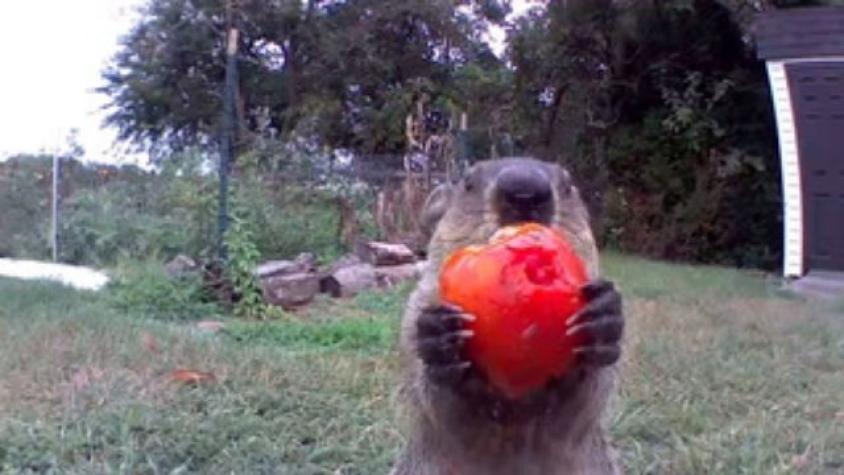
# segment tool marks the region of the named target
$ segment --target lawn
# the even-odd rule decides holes
[[[54,286],[0,279],[0,473],[206,473],[385,474],[402,441],[394,416],[393,395],[398,370],[395,354],[396,331],[407,288],[391,293],[361,295],[350,302],[321,300],[304,314],[263,323],[230,321],[222,333],[201,332],[192,322],[119,310],[108,291],[97,295]],[[620,392],[607,421],[628,473],[697,474],[844,473],[844,305],[812,305],[781,293],[776,278],[721,268],[669,265],[610,254],[604,261],[605,273],[619,282],[626,299],[628,329]],[[169,381],[168,374],[177,367],[213,372],[217,382],[190,387]]]

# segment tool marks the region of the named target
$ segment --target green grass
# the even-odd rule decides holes
[[[224,311],[212,301],[212,297],[203,285],[201,276],[197,273],[186,275],[178,279],[170,279],[165,269],[160,263],[148,261],[144,262],[129,261],[120,263],[113,273],[114,274],[107,297],[108,301],[119,313],[162,320],[180,321],[206,319],[213,319]]]
[[[129,312],[114,302],[125,303],[127,288],[113,288],[101,295],[77,292],[52,285],[0,280],[0,473],[191,473],[384,474],[401,444],[393,404],[398,365],[394,346],[406,291],[363,295],[349,301],[321,299],[306,311],[265,322],[228,321],[225,331],[214,335],[200,332],[178,312],[199,312],[191,306],[155,306]],[[844,313],[839,306],[815,306],[781,295],[777,280],[762,275],[712,267],[671,265],[608,254],[603,266],[625,292],[628,329],[620,393],[608,416],[608,425],[629,474],[787,473],[844,473]],[[169,382],[167,375],[176,367],[214,372],[217,382],[191,387]],[[174,290],[150,286],[165,296]]]
[[[224,334],[241,343],[251,345],[261,344],[287,348],[290,351],[312,351],[329,352],[343,350],[355,350],[368,353],[379,352],[383,354],[393,348],[397,340],[397,323],[402,311],[404,299],[410,289],[403,289],[395,293],[370,293],[357,296],[347,305],[340,305],[326,297],[320,299],[308,309],[297,315],[275,321],[263,322],[235,321],[225,327]]]

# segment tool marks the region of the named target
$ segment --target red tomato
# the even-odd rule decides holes
[[[510,398],[519,398],[544,385],[552,378],[563,375],[570,367],[574,359],[573,350],[579,343],[572,337],[566,336],[566,319],[585,305],[580,289],[588,280],[584,264],[561,233],[548,227],[533,223],[504,228],[494,235],[486,246],[472,246],[456,251],[444,261],[440,277],[440,292],[444,301],[457,305],[477,318],[466,327],[475,333],[467,348],[469,358],[482,369],[491,382]]]

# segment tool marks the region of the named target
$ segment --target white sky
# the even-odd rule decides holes
[[[132,26],[133,6],[140,4],[138,0],[6,0],[0,3],[0,136],[0,160],[13,153],[49,151],[64,147],[65,139],[72,128],[79,128],[79,140],[86,151],[86,159],[96,161],[118,161],[117,151],[109,152],[114,140],[114,132],[100,128],[103,116],[99,109],[106,101],[105,97],[92,90],[101,84],[100,71],[116,50],[118,38]]]
[[[78,140],[86,151],[85,160],[101,162],[138,161],[138,156],[127,156],[114,147],[115,131],[101,128],[104,113],[99,109],[108,101],[105,96],[95,93],[94,89],[102,84],[100,76],[102,69],[117,49],[119,39],[133,24],[135,6],[143,4],[145,0],[2,0],[0,4],[0,137],[0,160],[16,153],[48,152],[64,148],[68,134],[75,127],[79,132]],[[521,14],[534,0],[513,0],[514,14]],[[503,30],[491,33],[491,43],[500,47],[504,37]]]

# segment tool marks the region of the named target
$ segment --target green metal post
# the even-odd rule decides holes
[[[219,182],[218,236],[218,257],[222,263],[227,260],[227,251],[225,243],[225,236],[228,226],[229,219],[228,210],[228,181],[231,165],[234,160],[236,123],[237,119],[234,106],[236,98],[237,80],[237,52],[238,32],[237,28],[230,26],[228,30],[227,43],[226,69],[223,100],[223,111],[220,144]]]

